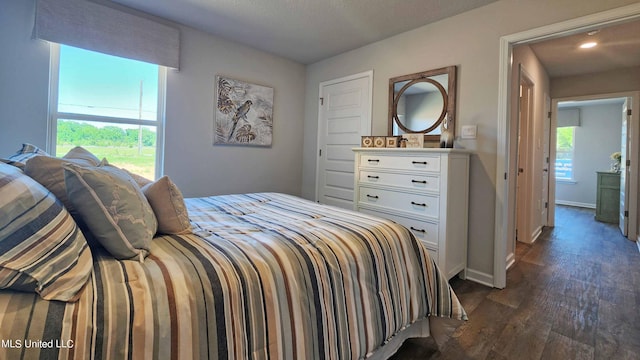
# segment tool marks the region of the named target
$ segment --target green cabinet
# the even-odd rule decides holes
[[[596,209],[595,219],[599,221],[610,223],[619,223],[620,205],[620,173],[606,172],[597,172],[597,186]]]

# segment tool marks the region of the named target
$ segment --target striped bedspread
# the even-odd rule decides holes
[[[195,234],[156,237],[144,263],[116,260],[104,253],[94,251],[94,274],[77,303],[46,301],[31,293],[0,291],[0,359],[353,359],[366,358],[406,326],[429,315],[466,319],[464,310],[423,247],[403,228],[390,221],[318,204],[283,194],[262,193],[186,199]]]

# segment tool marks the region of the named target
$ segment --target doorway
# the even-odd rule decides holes
[[[561,37],[597,29],[599,27],[640,19],[640,4],[635,4],[610,10],[506,36],[500,38],[499,70],[498,142],[496,177],[498,181],[496,188],[496,196],[493,285],[498,288],[504,288],[506,284],[507,249],[515,229],[513,213],[515,202],[515,178],[507,174],[513,174],[515,162],[510,162],[509,150],[511,145],[515,140],[510,137],[513,125],[509,123],[510,116],[510,82],[512,50],[515,45],[532,43],[536,41]],[[630,203],[630,219],[637,216],[637,197],[638,187],[636,178],[636,184],[630,184],[629,188],[632,193],[628,198],[635,202],[636,209]],[[634,123],[639,121],[636,113],[632,118],[631,136],[634,140],[639,138],[638,129],[634,129]],[[638,169],[637,161],[631,161],[630,173],[637,173]],[[638,158],[638,147],[631,154],[633,158]],[[634,107],[637,107],[638,100],[634,97]],[[553,214],[549,211],[549,218],[553,219]]]
[[[625,163],[628,155],[627,150],[633,143],[633,139],[629,137],[630,114],[626,112],[627,103],[631,103],[631,98],[622,97],[618,94],[559,99],[554,101],[555,124],[554,128],[556,139],[554,148],[556,152],[554,172],[555,196],[554,204],[590,209],[595,212],[594,220],[610,223],[620,224],[622,235],[627,235],[626,226],[629,222],[629,202],[627,198],[629,187],[626,165],[619,173],[613,172],[613,166],[618,166],[614,154],[620,154],[621,159],[620,163]]]

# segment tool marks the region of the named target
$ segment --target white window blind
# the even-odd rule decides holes
[[[557,127],[573,127],[580,126],[580,108],[564,108],[558,109],[557,118]]]
[[[37,5],[34,28],[34,37],[45,40],[90,50],[178,69],[179,65],[179,54],[180,38],[179,29],[102,5],[84,0],[39,0]]]

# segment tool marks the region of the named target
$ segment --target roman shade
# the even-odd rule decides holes
[[[34,28],[34,37],[45,40],[108,54],[179,69],[179,29],[99,4],[84,0],[39,0],[37,4]]]
[[[558,109],[557,120],[557,127],[571,127],[580,126],[580,108],[564,108]]]

